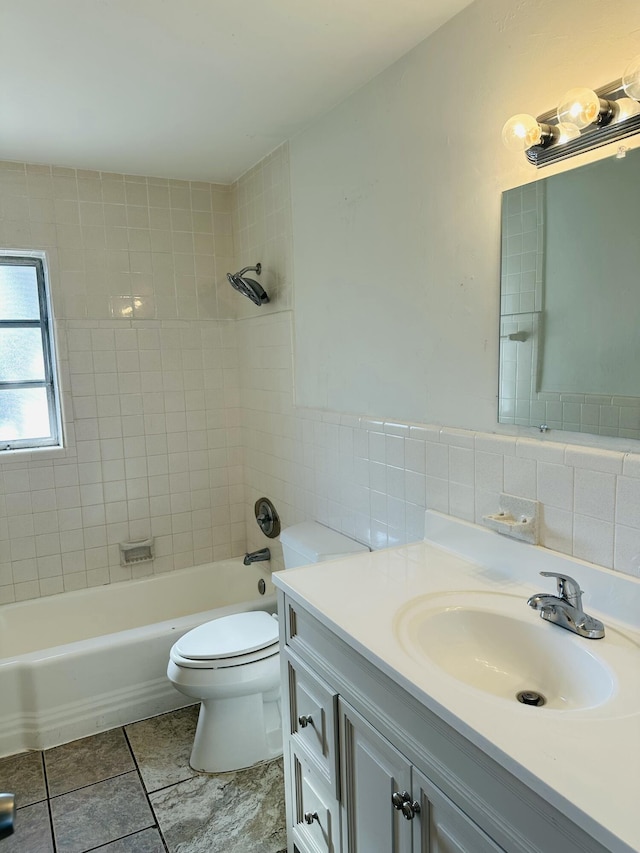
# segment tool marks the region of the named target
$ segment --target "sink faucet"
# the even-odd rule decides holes
[[[245,566],[251,565],[252,563],[257,562],[270,560],[271,556],[269,548],[264,548],[259,550],[245,554],[243,562]]]
[[[540,617],[585,638],[596,639],[604,637],[604,626],[602,622],[584,613],[581,602],[582,598],[582,591],[577,581],[571,577],[556,573],[543,571],[539,573],[545,577],[555,577],[557,584],[557,595],[542,593],[531,596],[528,600],[528,605],[540,611]]]

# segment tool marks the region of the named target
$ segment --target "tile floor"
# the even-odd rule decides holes
[[[224,774],[199,774],[189,767],[188,760],[197,718],[197,705],[40,752],[29,752],[0,759],[0,790],[14,791],[18,808],[15,833],[0,842],[0,853],[85,853],[91,851],[110,853],[286,853],[282,760],[277,760],[242,771]]]

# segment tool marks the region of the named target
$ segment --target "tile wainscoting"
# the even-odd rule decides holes
[[[640,577],[640,453],[571,444],[555,437],[535,438],[403,423],[321,411],[295,409],[292,394],[292,315],[286,314],[239,322],[238,344],[247,504],[247,536],[251,549],[266,544],[253,519],[253,500],[264,494],[274,499],[285,525],[312,517],[377,549],[423,538],[423,513],[427,507],[478,523],[486,513],[496,512],[501,491],[540,501],[542,508],[541,545]],[[275,567],[280,565],[279,551],[274,547]]]

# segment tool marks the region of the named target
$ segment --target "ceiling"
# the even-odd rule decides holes
[[[229,183],[282,142],[378,74],[463,8],[470,0],[167,0],[0,0],[0,20],[4,36],[0,56],[0,158],[108,171]]]

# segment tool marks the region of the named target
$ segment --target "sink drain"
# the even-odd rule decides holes
[[[539,707],[544,705],[546,701],[545,697],[540,692],[528,690],[524,690],[517,693],[516,697],[519,702],[526,705]]]

